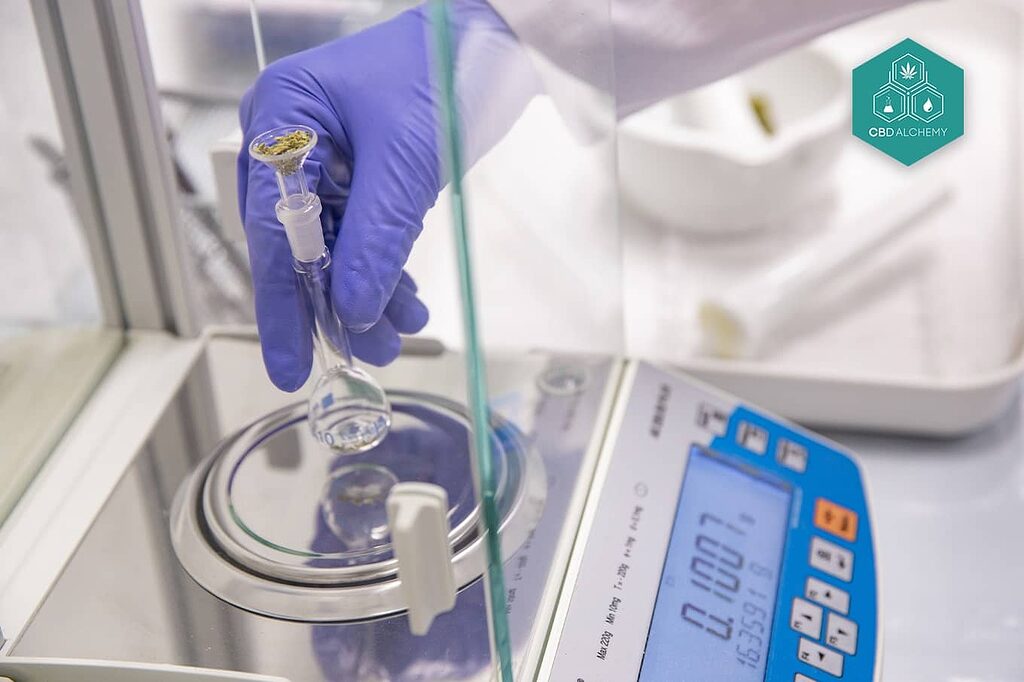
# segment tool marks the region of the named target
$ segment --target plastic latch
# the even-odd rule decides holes
[[[402,593],[408,607],[408,619],[411,632],[416,635],[426,635],[436,615],[452,610],[455,604],[456,593],[449,536],[448,501],[446,491],[438,485],[418,482],[405,482],[394,485],[389,494],[386,505],[392,544],[397,561]]]

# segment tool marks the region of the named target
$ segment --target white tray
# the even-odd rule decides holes
[[[851,136],[836,171],[835,208],[830,219],[744,239],[703,240],[650,223],[624,204],[627,349],[633,353],[670,362],[710,382],[793,419],[815,425],[951,436],[978,428],[998,417],[1015,395],[1024,364],[1021,346],[1022,304],[1020,230],[1020,75],[1021,17],[1016,7],[996,0],[956,1],[913,6],[839,31],[817,41],[850,69],[908,36],[964,67],[966,74],[966,132],[963,138],[908,169]],[[739,362],[702,357],[697,349],[696,299],[702,287],[717,288],[750,276],[817,230],[826,230],[893,186],[901,186],[923,175],[938,175],[948,181],[954,192],[952,201],[917,227],[909,241],[881,256],[875,270],[893,275],[861,295],[854,309],[830,313],[795,334],[763,359]]]

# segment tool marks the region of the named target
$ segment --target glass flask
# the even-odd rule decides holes
[[[331,297],[330,278],[332,259],[324,240],[320,219],[322,208],[319,197],[308,189],[303,164],[317,142],[316,132],[305,126],[283,126],[267,131],[253,139],[249,149],[250,155],[273,169],[281,197],[275,207],[278,218],[284,226],[293,255],[293,266],[313,316],[313,341],[321,373],[308,400],[309,424],[317,440],[339,453],[356,453],[368,450],[383,441],[390,425],[391,409],[386,394],[373,377],[353,363],[347,332],[336,312]]]

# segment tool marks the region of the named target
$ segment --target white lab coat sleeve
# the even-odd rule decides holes
[[[492,5],[521,40],[563,69],[615,95],[619,117],[627,115],[665,97],[722,78],[767,57],[846,24],[907,3],[909,0],[491,0]]]

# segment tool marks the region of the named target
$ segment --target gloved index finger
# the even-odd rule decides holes
[[[358,331],[365,331],[379,320],[398,283],[414,243],[421,231],[423,217],[435,201],[439,187],[440,171],[434,138],[434,126],[408,125],[399,137],[386,140],[367,149],[357,147],[352,179],[352,187],[334,250],[335,265],[332,280],[335,303],[346,326]]]

